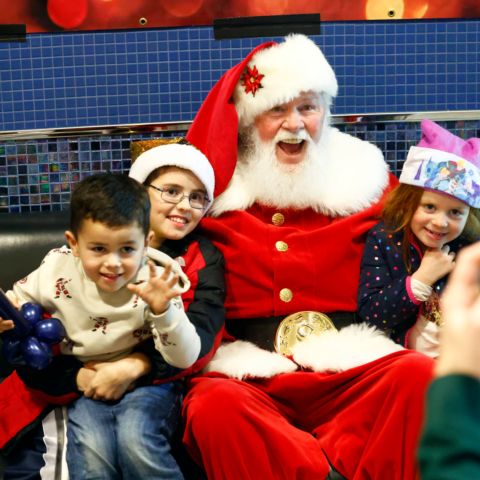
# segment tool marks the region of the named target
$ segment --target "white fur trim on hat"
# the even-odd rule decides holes
[[[204,186],[208,197],[210,206],[213,200],[213,195],[215,184],[215,178],[213,169],[207,158],[202,152],[192,145],[180,144],[168,144],[155,147],[148,150],[139,155],[132,165],[128,175],[143,184],[152,171],[163,166],[173,166],[188,170],[195,174]]]
[[[284,42],[259,51],[251,59],[248,68],[255,72],[251,79],[254,86],[253,91],[244,84],[249,81],[247,70],[242,76],[236,87],[234,94],[234,100],[240,124],[249,125],[257,115],[266,111],[276,105],[291,101],[302,92],[312,91],[324,94],[330,99],[336,96],[338,88],[337,81],[333,70],[316,44],[304,35],[295,34],[287,36]]]

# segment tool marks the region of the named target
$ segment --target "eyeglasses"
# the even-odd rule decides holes
[[[209,200],[208,196],[204,192],[198,191],[192,192],[188,195],[184,194],[182,190],[175,187],[169,187],[163,188],[150,184],[148,186],[154,189],[159,192],[161,197],[163,201],[173,204],[177,204],[181,202],[184,198],[188,198],[189,203],[192,208],[197,209],[204,209],[208,206]]]

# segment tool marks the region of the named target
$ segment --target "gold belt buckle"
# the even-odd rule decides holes
[[[336,329],[332,321],[326,314],[314,311],[302,311],[290,315],[284,318],[280,323],[276,331],[274,342],[274,347],[276,352],[286,356],[291,355],[293,347],[307,338],[312,335],[320,335],[322,332]]]

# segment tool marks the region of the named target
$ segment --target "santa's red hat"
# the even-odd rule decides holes
[[[233,174],[237,159],[238,125],[250,125],[257,115],[279,104],[287,102],[298,96],[300,92],[313,91],[324,94],[328,101],[337,94],[338,86],[334,72],[317,45],[304,35],[289,35],[282,43],[267,42],[258,46],[241,62],[226,72],[212,89],[199,110],[187,134],[188,141],[199,148],[212,163],[216,178],[215,196],[221,194],[226,188]]]

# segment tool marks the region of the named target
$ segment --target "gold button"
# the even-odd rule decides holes
[[[279,294],[280,300],[287,303],[291,301],[293,297],[293,294],[291,290],[287,288],[282,288],[284,289],[281,289]]]
[[[276,249],[281,252],[284,252],[288,250],[288,244],[282,241],[277,241],[275,244]]]
[[[281,225],[284,223],[285,219],[283,214],[276,212],[272,217],[272,223],[277,226]]]

